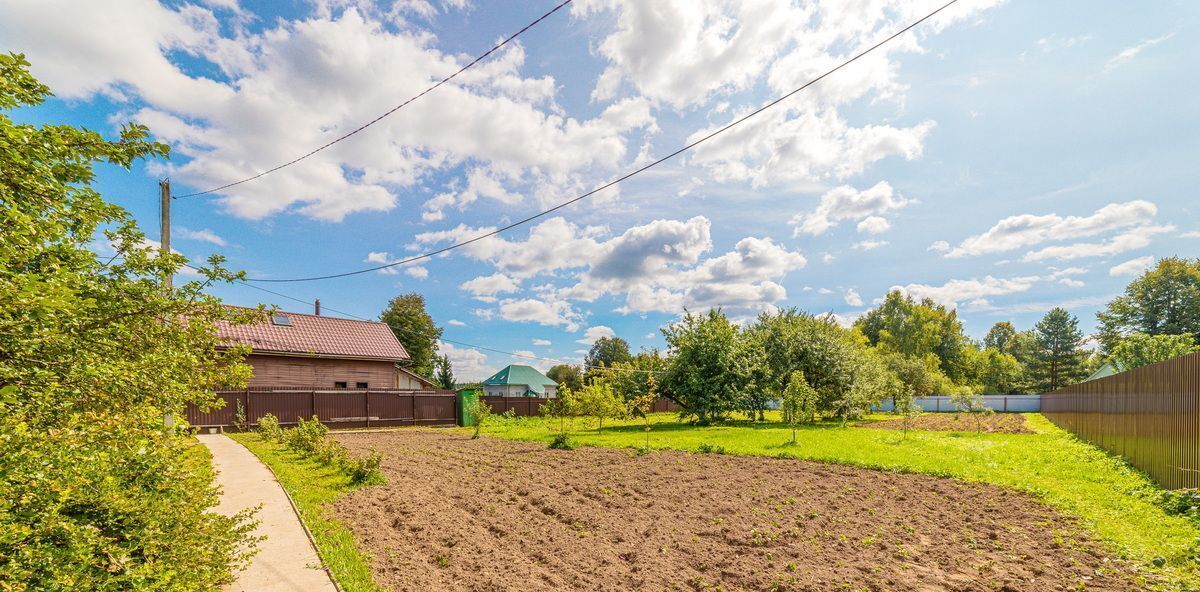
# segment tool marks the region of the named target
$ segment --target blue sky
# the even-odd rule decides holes
[[[1200,6],[1184,3],[962,1],[944,15],[722,138],[595,197],[521,228],[417,265],[327,281],[263,286],[370,318],[395,294],[420,291],[449,339],[561,359],[576,359],[597,336],[617,334],[637,346],[663,346],[657,329],[684,310],[721,306],[740,319],[783,305],[835,314],[848,323],[894,286],[957,307],[969,333],[980,338],[999,319],[1027,328],[1052,306],[1065,305],[1090,331],[1096,311],[1157,256],[1194,256],[1200,244],[1195,192],[1200,148],[1200,103],[1193,100]],[[355,270],[452,243],[570,198],[666,152],[791,88],[925,14],[934,3],[882,1],[849,8],[839,1],[657,2],[577,0],[492,59],[365,132],[300,164],[226,192],[174,202],[175,248],[197,260],[216,251],[254,278],[288,278]],[[124,171],[104,167],[97,186],[157,237],[157,178],[169,174],[177,194],[208,189],[290,159],[388,110],[553,6],[553,2],[243,2],[224,0],[192,3],[133,0],[106,3],[0,0],[0,49],[24,52],[58,98],[14,115],[21,121],[74,123],[113,134],[125,120],[142,122],[173,149],[173,158]],[[445,344],[463,378],[478,378],[512,361],[507,356]],[[216,289],[231,304],[273,302],[290,311],[304,307],[242,286]]]

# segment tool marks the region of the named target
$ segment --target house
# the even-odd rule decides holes
[[[528,397],[551,398],[556,396],[557,384],[541,372],[532,367],[525,365],[510,365],[482,382],[485,396]]]
[[[1088,377],[1085,381],[1095,380],[1116,374],[1123,371],[1113,359],[1104,364]]]
[[[253,369],[249,387],[281,387],[329,389],[347,388],[352,389],[425,389],[433,387],[431,382],[397,366],[410,360],[409,355],[386,324],[375,322],[289,312],[279,312],[256,323],[247,325],[218,324],[218,335],[228,345],[247,344],[253,349],[245,360]]]

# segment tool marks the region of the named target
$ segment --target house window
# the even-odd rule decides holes
[[[347,388],[347,382],[343,381],[338,381],[334,383],[334,387],[337,388],[343,388],[341,389]]]
[[[289,327],[293,325],[291,319],[285,315],[281,314],[276,314],[271,317],[272,324],[279,326],[287,326]]]
[[[357,382],[356,384],[356,388],[360,389],[364,389],[368,388],[368,383],[366,382]]]

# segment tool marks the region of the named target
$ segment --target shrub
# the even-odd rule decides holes
[[[281,442],[283,437],[283,433],[278,420],[274,415],[268,413],[259,419],[258,423],[257,432],[262,439],[275,442]]]
[[[549,449],[566,450],[572,450],[576,447],[567,434],[563,433],[560,433],[555,435],[549,445]]]
[[[311,420],[299,419],[296,427],[285,431],[284,442],[290,449],[305,455],[313,455],[317,453],[325,442],[329,429],[314,416]]]
[[[722,455],[726,453],[726,451],[723,446],[715,445],[705,442],[697,446],[697,452],[705,454],[718,454]]]
[[[374,485],[381,484],[386,481],[380,468],[382,457],[378,452],[373,450],[368,456],[358,458],[346,457],[343,467],[350,477],[351,483],[355,485]]]

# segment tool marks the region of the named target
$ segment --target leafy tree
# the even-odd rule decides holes
[[[866,347],[860,335],[839,326],[829,317],[816,317],[793,308],[771,313],[762,313],[746,331],[755,337],[755,346],[763,355],[763,375],[761,380],[764,390],[775,399],[782,397],[796,371],[801,371],[810,385],[819,393],[817,408],[819,412],[832,414],[835,401],[847,400],[853,386]]]
[[[599,369],[612,366],[617,363],[629,363],[632,358],[627,340],[617,337],[601,337],[594,342],[585,358],[584,364],[587,368],[585,378],[588,383],[601,375]]]
[[[801,422],[812,422],[815,418],[818,392],[809,385],[802,370],[798,370],[793,373],[784,391],[781,402],[781,409],[784,420],[792,430],[792,444],[795,445],[797,441],[797,427]]]
[[[1014,356],[993,348],[989,348],[979,353],[981,366],[980,377],[982,384],[983,394],[1012,394],[1021,392],[1025,377],[1025,369]]]
[[[564,364],[560,364],[551,367],[547,372],[546,376],[557,383],[560,389],[578,390],[582,386],[583,382],[579,366]]]
[[[951,395],[951,401],[955,408],[957,413],[967,412],[974,420],[977,432],[982,432],[982,423],[984,418],[993,414],[994,410],[986,406],[982,395],[964,389]]]
[[[606,369],[597,371],[596,378],[610,385],[617,394],[627,401],[643,396],[652,390],[653,385],[652,381],[654,374],[663,372],[666,367],[666,361],[659,353],[657,349],[643,351],[635,356],[628,362],[615,362]]]
[[[435,357],[436,362],[437,372],[434,382],[443,389],[452,390],[456,387],[456,383],[452,368],[452,364],[447,354]]]
[[[663,395],[679,403],[684,409],[683,413],[702,425],[726,418],[729,413],[738,409],[744,393],[759,386],[753,383],[755,372],[748,361],[754,358],[747,353],[748,341],[741,338],[739,329],[717,308],[702,314],[686,313],[682,319],[662,329],[671,354],[669,365],[663,374],[661,383]]]
[[[645,442],[642,452],[649,452],[651,424],[649,414],[653,411],[653,407],[658,397],[656,380],[652,374],[647,379],[648,384],[646,392],[631,399],[629,399],[627,403],[629,415],[643,419],[643,430],[645,434]]]
[[[1063,386],[1077,382],[1086,376],[1086,366],[1087,352],[1082,349],[1083,336],[1078,327],[1078,319],[1064,309],[1057,307],[1048,312],[1035,326],[1034,335],[1036,339],[1033,359],[1029,370],[1033,384],[1040,392],[1050,392]]]
[[[939,394],[954,389],[953,383],[941,372],[937,357],[931,354],[922,357],[906,356],[900,354],[892,353],[886,355],[886,362],[902,386],[902,398],[912,397],[918,399]],[[898,398],[895,402],[898,411],[902,403]]]
[[[1200,350],[1193,335],[1149,335],[1142,333],[1135,333],[1121,340],[1113,349],[1111,353],[1111,360],[1120,371],[1131,370],[1135,368],[1168,360]]]
[[[565,444],[568,439],[568,419],[577,415],[576,391],[569,388],[562,388],[557,391],[557,396],[542,402],[540,413],[545,420],[558,420],[558,433],[555,439]]]
[[[481,430],[490,419],[493,414],[493,410],[491,406],[482,395],[475,397],[467,407],[467,412],[475,419],[474,431],[471,439],[478,439],[481,434]]]
[[[1149,335],[1191,335],[1200,342],[1200,259],[1170,257],[1159,260],[1155,267],[1148,270],[1127,286],[1123,295],[1110,302],[1105,310],[1097,314],[1099,325],[1097,338],[1104,353],[1111,353],[1124,336],[1134,333],[1143,333]]]
[[[574,409],[578,415],[597,418],[598,424],[597,432],[602,431],[604,420],[608,418],[624,418],[628,412],[625,400],[607,384],[601,381],[597,381],[592,384],[586,385],[574,394]]]
[[[242,277],[223,270],[221,257],[211,257],[198,279],[169,290],[163,280],[176,272],[187,259],[150,248],[128,212],[107,202],[91,186],[96,162],[128,169],[135,160],[167,155],[168,147],[151,141],[146,127],[127,124],[115,140],[72,126],[18,124],[0,112],[0,358],[0,588],[12,590],[146,590],[201,591],[217,589],[244,558],[250,526],[247,512],[228,518],[213,511],[218,501],[211,466],[196,454],[187,432],[164,426],[164,414],[179,415],[188,403],[215,407],[212,389],[244,386],[251,371],[242,361],[247,349],[220,350],[216,322],[242,323],[263,319],[263,311],[227,308],[204,292],[210,285]],[[23,55],[0,53],[0,110],[40,104],[51,93],[30,75]],[[93,248],[97,243],[110,250],[101,258]]]
[[[410,356],[409,369],[413,372],[428,379],[433,379],[437,354],[437,342],[442,334],[442,329],[437,327],[426,309],[424,297],[416,292],[394,297],[380,315],[380,320],[391,328],[397,339],[404,347]]]
[[[927,298],[917,301],[897,290],[889,293],[879,307],[870,311],[854,324],[868,339],[870,343],[886,351],[922,358],[931,353],[937,356],[942,372],[957,383],[970,382],[969,365],[964,353],[971,345],[955,312]]]
[[[1011,322],[1006,321],[1002,321],[994,324],[984,338],[984,345],[986,349],[992,349],[1004,354],[1012,354],[1016,345],[1017,337],[1017,331]]]

